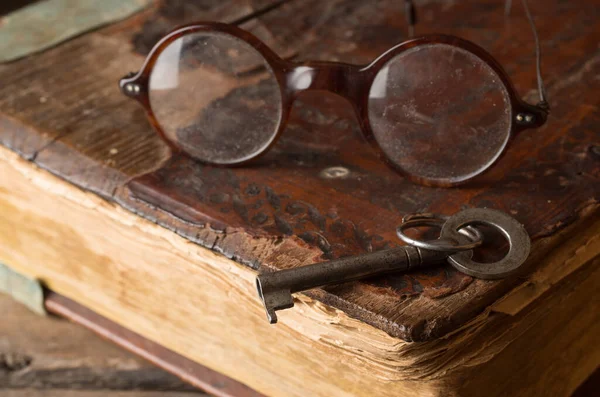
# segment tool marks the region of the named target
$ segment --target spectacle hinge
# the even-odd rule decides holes
[[[139,73],[133,72],[129,72],[127,75],[120,79],[119,84],[122,93],[128,96],[133,98],[139,96],[143,90],[142,86],[138,80],[139,76]]]
[[[517,125],[522,127],[527,128],[539,127],[545,124],[548,116],[549,111],[549,107],[543,102],[533,105],[522,101],[521,105],[516,109],[514,117],[514,121]]]

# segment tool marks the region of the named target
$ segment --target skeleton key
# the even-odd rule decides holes
[[[530,250],[530,239],[523,226],[513,218],[500,211],[482,208],[476,208],[459,212],[445,219],[428,215],[417,215],[403,219],[403,223],[398,227],[398,236],[410,245],[304,266],[261,274],[256,279],[258,293],[264,305],[270,323],[277,323],[275,311],[294,307],[292,293],[333,284],[337,284],[391,272],[407,271],[446,261],[462,272],[477,278],[488,279],[497,279],[511,275],[525,262]],[[493,227],[502,233],[509,243],[509,250],[505,257],[495,263],[480,263],[472,260],[472,249],[482,244],[482,235],[475,226],[484,224]],[[404,234],[404,230],[419,226],[441,226],[440,239],[431,241],[423,241],[412,239]]]

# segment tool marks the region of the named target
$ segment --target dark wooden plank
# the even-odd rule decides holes
[[[409,183],[385,167],[362,141],[351,109],[338,98],[327,95],[304,94],[294,108],[287,131],[271,152],[251,167],[232,169],[208,168],[180,157],[168,160],[168,152],[149,127],[140,108],[122,98],[114,85],[120,74],[140,66],[142,53],[158,34],[144,23],[143,16],[80,38],[40,56],[0,68],[0,78],[19,73],[0,97],[1,142],[31,158],[38,164],[80,186],[118,200],[123,205],[198,242],[254,267],[261,265],[277,268],[306,264],[311,261],[379,249],[398,243],[393,231],[402,214],[422,210],[451,213],[465,206],[491,206],[510,212],[522,222],[537,240],[554,234],[597,206],[599,167],[596,97],[598,66],[597,39],[599,32],[596,3],[532,2],[543,44],[553,114],[544,129],[521,133],[504,159],[492,171],[460,189],[427,188]],[[438,336],[455,328],[513,285],[514,280],[499,283],[481,282],[442,268],[431,272],[389,277],[316,291],[311,294],[395,335],[410,340],[422,340]],[[406,36],[401,3],[392,0],[373,3],[337,0],[288,2],[242,25],[285,54],[296,54],[300,57],[366,63]],[[516,5],[510,20],[504,20],[501,1],[448,3],[425,3],[420,8],[420,34],[434,31],[460,35],[485,47],[505,65],[520,94],[534,86],[533,45],[528,23]],[[77,103],[77,95],[62,91],[60,82],[92,84]],[[351,171],[344,180],[322,178],[324,169],[341,165]],[[57,114],[38,103],[43,93],[47,101],[59,98]],[[31,85],[29,78],[38,63],[46,66],[38,71],[41,83]],[[136,179],[129,186],[135,197],[122,187],[127,180],[156,169],[154,173]],[[170,8],[164,8],[160,18],[170,23]],[[111,53],[112,59],[103,69],[96,66]],[[80,60],[69,65],[67,55]],[[538,251],[532,257],[537,260],[544,252]]]
[[[174,376],[96,336],[91,332],[70,322],[53,317],[42,317],[28,311],[25,307],[0,294],[0,312],[3,316],[0,325],[0,395],[17,395],[28,389],[40,389],[48,392],[64,390],[71,390],[73,395],[78,395],[74,390],[94,392],[105,394],[132,391],[139,393],[161,390],[168,395],[186,392],[196,395],[206,395]]]

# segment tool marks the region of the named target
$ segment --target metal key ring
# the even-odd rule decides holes
[[[447,215],[431,213],[411,213],[406,215],[402,219],[402,223],[405,223],[409,221],[420,219],[436,219],[441,221],[445,221],[450,217]],[[466,226],[458,231],[472,241],[483,240],[483,235],[480,230],[475,227],[471,226]],[[436,241],[437,240],[432,240],[432,243]]]
[[[473,260],[468,252],[458,252],[448,257],[449,262],[458,270],[471,276],[483,279],[496,279],[506,277],[516,272],[519,267],[524,263],[529,254],[531,242],[528,234],[522,224],[503,212],[484,208],[476,208],[463,211],[449,217],[442,227],[440,235],[446,238],[454,238],[459,235],[459,231],[466,226],[476,224],[484,224],[495,228],[502,233],[509,243],[509,250],[505,257],[495,263],[481,263]]]
[[[479,230],[471,226],[467,226],[458,230],[459,235],[466,236],[471,242],[460,244],[455,238],[441,238],[434,240],[429,240],[425,241],[411,238],[403,232],[407,229],[426,226],[438,227],[442,228],[446,221],[446,217],[439,216],[427,213],[428,214],[413,214],[405,216],[402,224],[398,226],[396,230],[398,237],[406,243],[410,245],[424,249],[441,252],[458,252],[471,250],[481,245],[483,241],[483,236]],[[464,239],[459,240],[464,242]]]

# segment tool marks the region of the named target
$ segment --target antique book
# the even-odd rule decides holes
[[[457,188],[434,188],[415,184],[388,168],[362,139],[351,107],[340,98],[324,93],[302,93],[290,114],[287,130],[269,153],[249,165],[235,168],[212,167],[171,152],[152,129],[140,107],[118,91],[118,78],[140,68],[147,51],[172,27],[199,19],[237,23],[275,49],[282,57],[366,63],[407,36],[401,6],[395,1],[287,1],[250,0],[202,4],[162,1],[125,20],[0,67],[0,262],[41,281],[45,287],[103,318],[185,359],[179,363],[198,363],[245,385],[235,389],[268,395],[325,396],[569,395],[600,363],[598,300],[600,156],[597,103],[598,71],[596,5],[530,1],[542,42],[551,112],[545,127],[519,133],[507,153],[490,171]],[[294,267],[399,245],[395,230],[404,214],[422,211],[449,214],[471,207],[492,207],[506,212],[524,224],[532,239],[532,251],[522,275],[497,281],[477,280],[444,266],[407,274],[393,274],[296,294],[294,308],[278,312],[279,324],[269,325],[255,287],[256,272]],[[527,19],[516,7],[508,18],[500,1],[429,4],[421,5],[418,33],[438,32],[459,35],[482,46],[501,62],[522,94],[535,82],[533,41]],[[55,310],[86,323],[54,305]],[[154,360],[182,375],[176,367]]]

